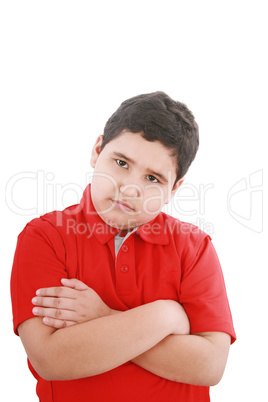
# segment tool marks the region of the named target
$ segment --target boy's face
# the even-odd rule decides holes
[[[164,205],[168,203],[183,180],[181,180],[173,187],[176,177],[176,160],[171,151],[158,141],[150,142],[143,138],[140,134],[134,133],[124,130],[119,136],[105,145],[104,149],[100,151],[103,137],[99,135],[92,152],[91,165],[94,169],[91,187],[91,193],[93,204],[97,212],[104,221],[109,225],[118,229],[127,231],[153,220],[159,213]]]

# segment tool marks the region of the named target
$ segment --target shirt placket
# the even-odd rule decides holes
[[[136,279],[135,260],[134,245],[136,233],[133,233],[124,241],[119,250],[117,255],[116,262],[115,270],[116,278],[116,292],[118,296],[127,307],[131,308],[136,307],[139,303],[138,299],[139,299]]]

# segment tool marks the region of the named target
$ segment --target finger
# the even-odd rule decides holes
[[[76,295],[75,290],[67,287],[50,287],[48,288],[41,288],[36,291],[36,295],[38,296],[53,297],[72,298],[76,298]]]
[[[87,290],[88,288],[88,286],[81,281],[77,279],[73,278],[71,279],[64,278],[60,280],[62,281],[61,282],[64,286],[77,290]]]
[[[72,326],[77,324],[76,322],[72,321],[64,321],[51,318],[47,317],[44,317],[43,319],[43,323],[48,326],[52,327],[56,329],[60,329]]]
[[[34,307],[32,311],[35,316],[53,318],[51,319],[56,319],[62,321],[74,321],[75,323],[76,316],[75,312],[74,312],[67,310],[56,309],[50,308]]]
[[[66,298],[40,297],[35,297],[32,299],[32,303],[36,306],[46,307],[50,307],[58,309],[71,310],[75,310],[74,301],[75,300],[70,298]]]

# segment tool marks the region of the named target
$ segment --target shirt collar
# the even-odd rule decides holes
[[[119,230],[108,225],[103,221],[96,211],[93,204],[91,196],[91,185],[89,184],[85,189],[80,203],[85,219],[89,223],[91,231],[100,243],[104,244],[106,243],[119,232]],[[167,227],[165,218],[163,213],[159,213],[157,217],[150,222],[140,226],[137,228],[136,232],[144,241],[155,244],[159,244],[166,245],[169,243],[169,239]]]
[[[165,215],[161,212],[160,212],[155,219],[145,224],[138,227],[137,232],[141,238],[145,241],[149,243],[156,244],[165,245],[169,244],[168,225],[167,226],[168,221],[165,219]]]

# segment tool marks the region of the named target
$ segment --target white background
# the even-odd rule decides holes
[[[36,401],[34,380],[27,368],[25,354],[19,339],[12,332],[12,318],[9,291],[10,274],[17,236],[27,222],[34,217],[54,209],[59,209],[78,202],[87,181],[91,148],[97,135],[102,133],[105,122],[123,100],[138,94],[159,90],[167,92],[170,96],[187,104],[193,112],[200,127],[200,150],[186,178],[185,186],[175,204],[170,206],[173,214],[183,220],[192,221],[211,234],[221,260],[238,340],[231,348],[228,364],[222,382],[211,390],[212,402],[263,401],[268,400],[266,383],[267,343],[266,337],[267,323],[267,260],[265,253],[267,246],[267,228],[264,208],[266,197],[264,184],[267,177],[266,139],[267,135],[267,39],[268,35],[266,1],[190,1],[81,1],[1,1],[0,11],[1,149],[1,329],[2,361],[1,392],[7,402],[18,400]]]

